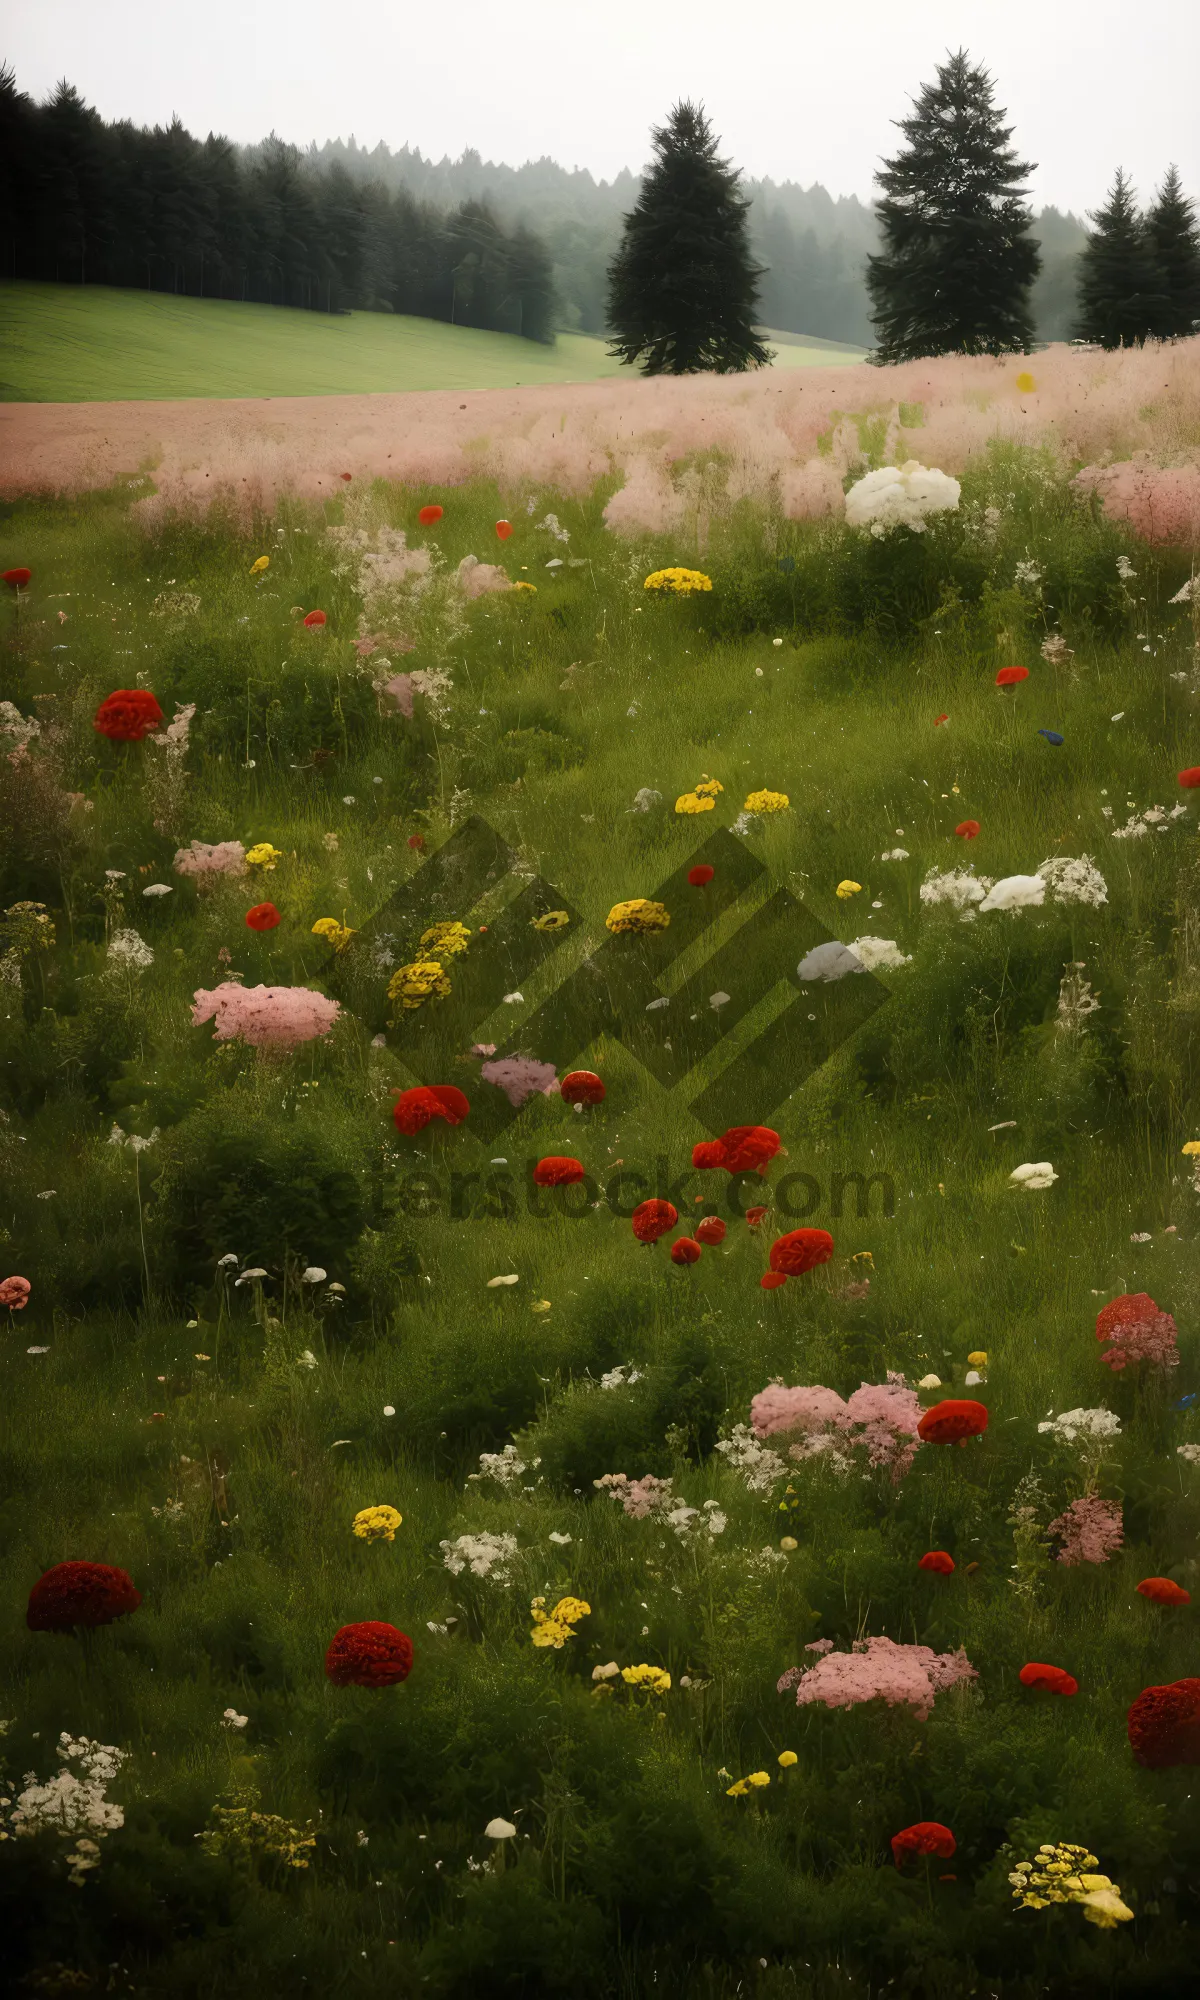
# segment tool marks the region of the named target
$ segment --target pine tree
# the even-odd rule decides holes
[[[1146,230],[1157,269],[1158,285],[1164,295],[1164,305],[1153,330],[1158,338],[1181,338],[1200,330],[1200,233],[1192,200],[1183,195],[1178,169],[1172,164],[1146,219]]]
[[[667,124],[651,133],[656,158],[645,176],[635,208],[624,219],[622,243],[609,269],[609,324],[613,330],[609,351],[629,364],[641,362],[644,374],[741,371],[767,363],[771,356],[754,329],[760,271],[751,254],[747,218],[749,203],[740,190],[738,173],[716,155],[718,143],[700,106],[683,101],[672,108]]]
[[[1145,344],[1162,320],[1167,304],[1148,231],[1135,205],[1133,191],[1122,170],[1118,170],[1105,207],[1089,216],[1093,226],[1079,261],[1077,336],[1108,348]]]
[[[1001,124],[1005,113],[994,105],[991,78],[961,50],[938,67],[936,83],[923,88],[910,117],[896,122],[908,145],[875,176],[885,196],[877,206],[884,248],[868,260],[867,280],[878,337],[876,359],[889,362],[953,352],[993,354],[1028,349],[1034,334],[1028,295],[1042,261],[1020,185],[1033,168],[1007,145],[1014,129]]]

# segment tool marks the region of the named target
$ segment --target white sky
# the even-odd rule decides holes
[[[1200,6],[1189,0],[876,0],[754,0],[743,9],[733,0],[443,0],[0,0],[0,57],[15,65],[20,86],[40,98],[64,75],[106,116],[163,123],[175,112],[201,136],[212,128],[245,143],[274,131],[298,144],[353,133],[361,144],[413,145],[435,159],[474,146],[487,158],[516,163],[545,154],[604,178],[646,161],[649,129],[680,95],[703,98],[728,155],[747,172],[871,198],[874,164],[897,140],[891,125],[948,49],[963,45],[991,70],[1024,156],[1040,163],[1031,183],[1034,202],[1081,210],[1098,205],[1117,165],[1124,165],[1144,200],[1174,159],[1190,192],[1200,195]]]

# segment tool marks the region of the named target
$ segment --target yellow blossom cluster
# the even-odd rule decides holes
[[[429,997],[445,997],[451,992],[451,984],[440,963],[433,960],[419,960],[397,969],[390,979],[387,990],[387,998],[393,1002],[399,1001],[402,1008],[407,1010],[417,1008]]]
[[[743,1797],[754,1791],[766,1788],[771,1782],[769,1773],[763,1769],[749,1774],[745,1777],[737,1780],[727,1788],[727,1797]],[[798,1756],[794,1751],[786,1750],[779,1754],[777,1762],[781,1770],[787,1770],[797,1766]],[[729,1775],[726,1771],[720,1775]]]
[[[253,576],[264,573],[269,567],[271,558],[267,555],[262,555],[255,560],[250,569],[249,574]]]
[[[853,895],[861,892],[862,885],[848,878],[838,883],[835,893],[839,900],[847,900]]]
[[[643,1691],[651,1695],[662,1695],[668,1692],[672,1685],[670,1673],[652,1665],[643,1663],[635,1666],[622,1669],[622,1678],[625,1683],[636,1691]]]
[[[675,804],[675,813],[683,815],[694,815],[714,809],[716,797],[725,789],[719,781],[705,776],[691,791],[678,797]]]
[[[654,572],[645,579],[644,588],[649,591],[664,592],[685,596],[697,592],[710,592],[712,588],[711,579],[703,573],[683,567],[669,567]]]
[[[471,940],[471,933],[467,927],[455,920],[443,920],[434,924],[422,934],[420,942],[425,957],[442,961],[449,957],[459,956],[466,951]]]
[[[324,917],[317,920],[312,927],[312,934],[325,938],[339,952],[345,949],[355,932],[332,917]]]
[[[751,813],[767,816],[787,810],[790,804],[789,795],[765,789],[750,793],[745,802],[744,810]]]
[[[353,1532],[356,1537],[368,1541],[384,1540],[389,1543],[394,1542],[396,1529],[402,1524],[402,1515],[392,1506],[384,1504],[361,1509],[354,1517]]]
[[[1120,1889],[1104,1874],[1096,1873],[1097,1857],[1081,1846],[1068,1843],[1042,1843],[1033,1859],[1020,1861],[1008,1878],[1013,1887],[1014,1900],[1023,1908],[1043,1909],[1055,1904],[1073,1903],[1082,1907],[1086,1920],[1101,1928],[1115,1928],[1118,1923],[1132,1920],[1133,1913],[1122,1900]]]
[[[248,865],[261,868],[267,872],[273,871],[282,855],[282,851],[277,849],[269,842],[260,842],[247,849],[245,858]]]
[[[670,916],[662,903],[640,898],[618,903],[612,907],[606,920],[606,928],[613,934],[630,932],[644,934],[666,929],[670,922]]]
[[[581,1619],[590,1615],[591,1606],[577,1597],[568,1596],[559,1600],[549,1613],[545,1610],[545,1597],[535,1597],[531,1602],[531,1612],[534,1622],[531,1633],[532,1642],[537,1647],[561,1650],[569,1640],[577,1635],[574,1628]]]

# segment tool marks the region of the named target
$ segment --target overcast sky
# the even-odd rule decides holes
[[[15,65],[21,87],[40,98],[64,75],[107,117],[152,124],[176,114],[197,134],[215,130],[247,143],[274,131],[299,145],[353,133],[361,144],[412,145],[436,159],[474,145],[486,158],[517,164],[544,154],[607,179],[647,158],[649,129],[679,95],[703,98],[727,152],[744,171],[870,198],[876,161],[896,142],[891,126],[947,49],[961,45],[990,68],[1025,157],[1039,163],[1031,184],[1034,201],[1081,210],[1097,206],[1117,164],[1125,167],[1144,199],[1174,159],[1190,192],[1200,194],[1200,6],[1189,0],[859,0],[852,6],[826,0],[608,0],[258,0],[0,0],[0,57]]]

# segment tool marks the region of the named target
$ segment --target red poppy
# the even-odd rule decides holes
[[[261,932],[273,929],[279,925],[281,918],[279,911],[272,902],[263,902],[247,911],[245,918],[246,925],[254,931]]]
[[[971,840],[978,836],[980,829],[980,823],[972,818],[958,824],[955,829],[956,835],[965,840]]]
[[[715,1216],[705,1216],[697,1225],[694,1232],[696,1240],[702,1244],[711,1247],[719,1245],[725,1238],[728,1227],[722,1218]]]
[[[678,1212],[670,1202],[661,1198],[650,1198],[638,1204],[633,1213],[631,1219],[634,1234],[638,1241],[646,1245],[652,1245],[678,1222]]]
[[[948,1552],[941,1550],[933,1550],[925,1554],[920,1560],[918,1566],[920,1570],[941,1575],[948,1575],[954,1572],[956,1566],[953,1559]]]
[[[674,1264],[683,1266],[693,1264],[700,1259],[702,1252],[700,1243],[689,1237],[681,1237],[671,1247],[670,1258]]]
[[[723,1141],[714,1140],[694,1144],[692,1155],[692,1166],[698,1170],[706,1170],[725,1166],[725,1151]]]
[[[706,886],[714,878],[715,870],[710,864],[697,864],[690,869],[687,877],[689,885],[698,888]]]
[[[533,1183],[540,1187],[552,1187],[575,1184],[583,1181],[585,1177],[584,1167],[578,1159],[570,1156],[545,1156],[536,1163],[533,1172]]]
[[[564,1101],[573,1104],[592,1105],[603,1101],[606,1095],[606,1088],[601,1078],[593,1072],[585,1070],[577,1070],[566,1073],[560,1085],[560,1095]]]
[[[31,580],[32,571],[25,567],[18,567],[7,570],[2,573],[4,583],[10,588],[16,591],[26,588]]]
[[[966,1399],[946,1399],[924,1412],[918,1423],[918,1434],[923,1441],[949,1445],[986,1432],[989,1414],[986,1407],[977,1401]]]
[[[997,673],[995,684],[1001,688],[1015,686],[1028,677],[1028,670],[1022,666],[1016,665],[1003,668]]]
[[[1182,788],[1191,789],[1200,787],[1200,766],[1188,768],[1178,774],[1178,783]]]
[[[755,1125],[731,1128],[724,1133],[721,1142],[725,1149],[725,1164],[731,1174],[754,1169],[763,1174],[769,1162],[778,1153],[781,1141],[777,1132],[764,1126]]]
[[[425,846],[425,837],[418,833],[409,836],[407,842],[408,847],[413,850],[422,850]]]
[[[940,726],[948,721],[949,717],[947,713],[941,713],[935,720],[934,727]]]
[[[77,1628],[95,1629],[134,1611],[143,1600],[123,1568],[86,1561],[66,1561],[47,1570],[32,1588],[28,1601],[27,1627],[35,1631],[69,1632]]]
[[[760,1225],[768,1211],[766,1206],[759,1205],[750,1207],[745,1213],[745,1220],[750,1230],[756,1230]]]
[[[422,1130],[431,1120],[440,1119],[455,1127],[469,1114],[469,1101],[457,1086],[415,1086],[400,1093],[393,1107],[393,1119],[398,1130],[409,1137]]]
[[[443,518],[443,508],[437,504],[428,504],[421,507],[418,514],[419,523],[423,526],[430,526],[434,525]]]
[[[1113,1339],[1115,1330],[1120,1326],[1152,1320],[1159,1316],[1159,1308],[1154,1300],[1147,1294],[1126,1294],[1119,1296],[1099,1311],[1096,1321],[1096,1339],[1101,1342]]]
[[[1153,1577],[1142,1580],[1136,1587],[1137,1592],[1149,1601],[1159,1605],[1173,1605],[1190,1603],[1190,1593],[1170,1579],[1162,1577]]]
[[[495,527],[496,535],[502,542],[510,538],[513,532],[513,526],[507,519],[501,519],[496,522]]]
[[[1078,1682],[1074,1677],[1059,1667],[1045,1663],[1029,1662],[1022,1667],[1019,1674],[1020,1683],[1027,1688],[1038,1689],[1061,1696],[1072,1697],[1078,1692]]]
[[[305,628],[314,629],[325,627],[327,620],[324,610],[316,609],[307,614],[303,620]]]
[[[353,1685],[373,1689],[383,1688],[405,1681],[413,1665],[413,1648],[408,1636],[390,1624],[380,1621],[364,1621],[342,1627],[335,1635],[326,1652],[325,1671],[327,1678],[337,1686]]]
[[[1128,1736],[1136,1761],[1145,1769],[1161,1769],[1200,1763],[1200,1679],[1188,1678],[1173,1683],[1144,1689],[1129,1708],[1127,1719]]]
[[[341,479],[346,482],[350,482],[353,476],[348,472],[342,472],[340,475]]]
[[[938,1822],[918,1822],[892,1837],[891,1845],[896,1866],[900,1868],[905,1858],[914,1855],[933,1855],[941,1859],[950,1859],[956,1851],[956,1839],[949,1828]]]
[[[770,1290],[782,1287],[787,1281],[786,1273],[768,1272],[763,1275],[760,1280],[760,1288]]]
[[[94,729],[109,740],[117,742],[137,742],[164,723],[163,713],[154,695],[145,689],[115,690],[101,703],[94,716]]]
[[[830,1260],[834,1249],[834,1240],[828,1232],[820,1229],[801,1228],[787,1233],[777,1239],[771,1247],[769,1259],[771,1273],[785,1277],[799,1276],[811,1269]]]

